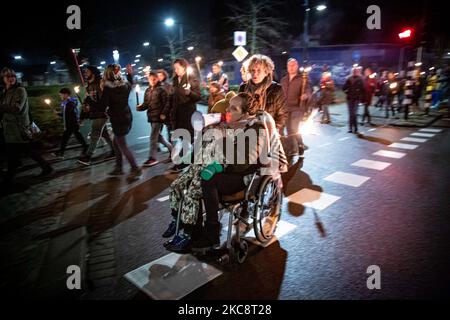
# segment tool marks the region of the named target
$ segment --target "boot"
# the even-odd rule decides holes
[[[207,251],[211,250],[220,246],[220,238],[221,224],[218,222],[206,222],[204,230],[204,236],[200,239],[194,242],[192,249],[195,251]]]

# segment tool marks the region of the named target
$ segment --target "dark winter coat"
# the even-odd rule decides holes
[[[128,134],[131,129],[133,117],[128,102],[129,97],[132,87],[131,83],[126,81],[113,81],[115,82],[106,81],[104,87],[103,93],[100,102],[100,110],[106,110],[110,120],[114,134],[117,136],[124,136]]]
[[[159,81],[155,87],[150,87],[145,91],[144,98],[144,102],[138,111],[147,111],[148,122],[157,122],[161,123],[162,122],[160,118],[161,114],[168,108],[169,100],[168,94]]]
[[[365,93],[364,82],[361,76],[350,76],[346,81],[343,87],[343,91],[346,93],[347,97],[347,101],[357,101],[361,102],[365,101]]]
[[[26,89],[18,85],[16,85],[0,94],[0,113],[3,114],[2,124],[5,143],[25,143],[29,142],[22,137],[23,127],[30,126],[31,122],[29,112],[28,98]]]
[[[171,119],[172,129],[186,129],[193,132],[191,121],[192,114],[196,111],[196,104],[201,98],[199,81],[196,79],[185,74],[180,82],[177,76],[173,79],[173,92],[171,100]],[[189,87],[190,92],[187,96],[184,89]]]
[[[334,81],[332,80],[327,80],[329,81],[325,81],[321,82],[320,87],[320,95],[319,104],[322,105],[326,106],[331,104],[334,103],[334,98],[335,98],[334,94],[335,90]]]
[[[301,99],[302,94],[307,94],[310,98],[312,91],[310,82],[307,78],[303,79],[302,75],[298,73],[291,81],[288,74],[282,78],[281,83],[286,100],[287,112],[304,111],[305,113],[307,105],[306,103],[301,104]]]
[[[287,118],[286,101],[285,96],[283,92],[282,86],[275,82],[272,82],[268,87],[265,92],[265,101],[264,105],[260,105],[259,109],[267,112],[273,117],[276,124],[278,130],[282,130],[285,124]],[[253,92],[252,86],[255,86],[251,80],[246,83],[242,83],[239,89],[239,92],[245,92],[253,96],[252,92]]]

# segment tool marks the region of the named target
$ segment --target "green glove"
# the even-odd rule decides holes
[[[217,173],[222,173],[224,170],[222,165],[216,162],[215,162],[205,167],[207,168],[203,169],[200,175],[203,180],[208,181],[212,179]]]

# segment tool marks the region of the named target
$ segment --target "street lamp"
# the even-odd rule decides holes
[[[182,24],[178,22],[179,32],[179,40],[180,48],[183,47],[183,26]],[[174,26],[175,25],[175,21],[174,19],[170,17],[171,18],[166,18],[164,22],[165,25],[170,28]]]
[[[309,28],[309,14],[311,10],[311,8],[309,8],[309,0],[304,0],[305,13],[304,26],[303,38],[304,52],[304,60],[307,61],[309,60],[308,54],[309,38],[308,30]],[[315,7],[316,10],[320,12],[325,10],[327,7],[324,5],[319,5]]]
[[[175,22],[173,18],[169,18],[165,19],[165,22],[164,22],[167,27],[171,27],[174,26]]]
[[[116,64],[117,62],[118,64],[120,57],[120,55],[118,50],[114,50],[113,53],[113,58]]]
[[[143,46],[146,47],[150,46],[150,43],[149,42],[145,42],[144,41]]]
[[[191,46],[187,48],[188,51],[192,51],[195,49],[193,48],[195,47]]]
[[[165,61],[163,60],[165,59],[160,58],[156,61],[161,62]]]
[[[134,57],[136,58],[141,58],[141,55],[139,54]]]
[[[105,65],[106,63],[106,61],[102,61],[101,60],[100,65]]]
[[[50,65],[55,65],[56,63],[56,61],[52,61],[51,60]]]
[[[15,57],[14,55],[14,59],[17,60],[21,60],[24,58],[20,55],[16,55]]]

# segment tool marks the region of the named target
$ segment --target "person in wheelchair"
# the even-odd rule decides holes
[[[183,234],[178,234],[170,241],[165,244],[167,250],[176,252],[185,251],[194,241],[194,247],[214,246],[219,243],[220,225],[217,218],[218,204],[218,194],[224,195],[231,194],[244,190],[249,183],[253,175],[262,165],[259,160],[261,150],[264,150],[264,145],[270,143],[271,139],[270,132],[278,134],[273,118],[264,112],[257,117],[257,110],[251,109],[250,98],[248,94],[242,92],[230,101],[230,105],[227,109],[227,121],[213,127],[214,131],[212,140],[204,139],[203,144],[202,163],[191,165],[189,169],[172,184],[170,197],[173,220],[163,236],[170,237],[175,235],[178,212],[180,208],[180,223],[184,230]],[[243,136],[244,146],[238,146],[239,136],[248,134],[250,129],[254,130],[256,141],[251,142]],[[203,218],[201,208],[201,201],[203,197],[208,217],[203,229]],[[226,145],[231,145],[235,149],[233,155],[227,159]],[[270,118],[272,126],[268,129],[262,121],[266,118]],[[269,172],[271,165],[266,165]]]

